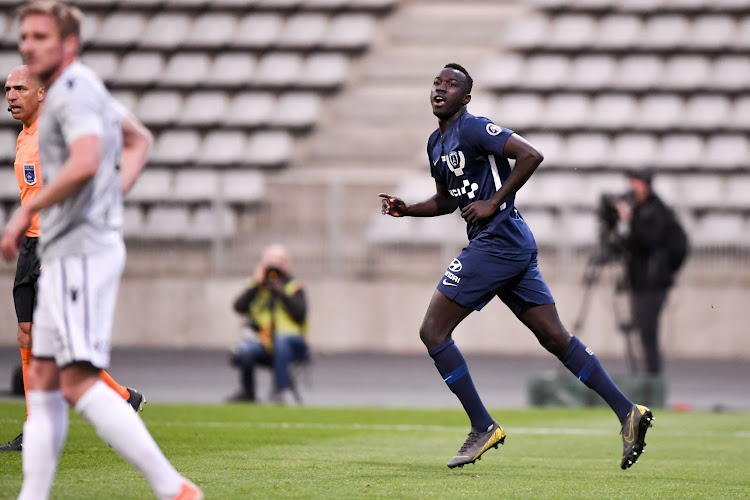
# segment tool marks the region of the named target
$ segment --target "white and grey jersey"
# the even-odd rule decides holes
[[[112,98],[100,78],[84,65],[77,61],[67,67],[47,90],[39,125],[39,149],[43,178],[45,186],[56,177],[69,156],[69,147],[76,139],[91,135],[99,136],[101,143],[100,163],[96,173],[78,192],[57,204],[42,210],[40,222],[41,234],[39,242],[39,254],[42,259],[96,253],[109,246],[115,241],[120,241],[123,206],[119,169],[122,147],[122,123],[126,112],[123,107]]]

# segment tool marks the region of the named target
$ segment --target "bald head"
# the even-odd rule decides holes
[[[8,109],[11,113],[14,119],[21,121],[25,129],[33,125],[38,117],[41,104],[44,98],[44,89],[35,77],[32,76],[27,66],[21,65],[13,69],[6,78],[5,87],[5,93],[8,104]]]
[[[277,268],[288,274],[290,270],[288,253],[285,247],[280,244],[273,244],[266,248],[263,253],[262,262],[265,268]]]

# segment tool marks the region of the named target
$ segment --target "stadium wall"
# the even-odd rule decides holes
[[[244,278],[167,277],[163,278],[127,277],[122,282],[115,323],[114,347],[205,348],[229,348],[237,341],[241,319],[232,311],[231,304],[244,285]],[[306,282],[310,303],[310,337],[313,348],[321,352],[369,351],[403,354],[424,352],[418,337],[418,329],[428,302],[434,290],[434,282],[402,283],[319,280]],[[750,337],[744,320],[750,292],[739,284],[727,286],[680,286],[673,290],[663,317],[662,337],[666,358],[750,359]],[[496,353],[526,355],[545,355],[534,338],[499,301],[493,301],[479,314],[473,314],[460,326],[454,338],[466,352]],[[575,333],[601,356],[625,356],[625,341],[613,318],[614,293],[610,287],[604,285],[594,290],[583,330]],[[571,328],[581,305],[582,287],[566,281],[550,281],[563,322]],[[0,315],[5,332],[0,337],[0,345],[14,345],[16,341],[16,320],[9,292],[0,305]],[[0,285],[4,290],[12,290],[12,276],[3,275]]]

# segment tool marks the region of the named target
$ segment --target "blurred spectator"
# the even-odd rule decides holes
[[[631,171],[627,174],[633,198],[616,200],[616,207],[620,218],[625,228],[624,247],[625,251],[626,281],[630,297],[633,326],[639,332],[644,353],[646,373],[655,376],[661,374],[662,366],[658,335],[660,315],[676,274],[686,258],[688,247],[687,236],[674,213],[652,190],[652,170],[643,169]]]
[[[277,402],[290,402],[292,397],[299,401],[290,372],[290,365],[308,358],[308,347],[305,340],[307,305],[305,294],[301,284],[291,276],[287,250],[281,245],[276,244],[266,248],[249,281],[247,287],[234,302],[234,311],[247,317],[246,334],[231,358],[232,364],[240,369],[242,390],[231,399],[238,401],[256,401],[254,374],[256,365],[273,367],[274,381],[271,400]]]

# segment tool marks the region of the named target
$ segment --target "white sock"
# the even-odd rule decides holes
[[[18,500],[29,500],[48,499],[57,467],[60,454],[64,446],[68,429],[68,406],[59,390],[49,391],[29,390],[26,397],[29,405],[30,415],[23,428],[23,445],[22,454],[24,481]]]
[[[102,381],[97,381],[78,401],[74,409],[95,427],[100,437],[124,458],[142,473],[151,486],[158,498],[170,498],[176,496],[179,492],[183,479],[163,454],[140,418],[128,403]]]

